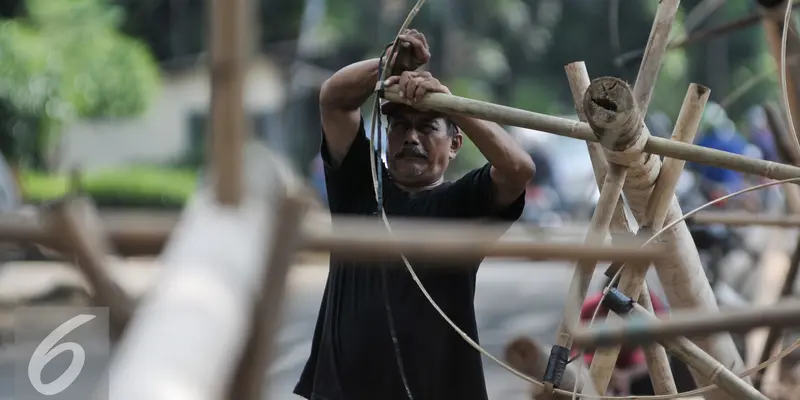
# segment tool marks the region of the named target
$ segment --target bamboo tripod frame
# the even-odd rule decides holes
[[[489,256],[579,260],[559,338],[566,345],[599,343],[599,339],[577,326],[576,304],[579,308],[589,283],[586,272],[599,260],[627,261],[621,288],[647,305],[648,299],[642,276],[650,262],[664,266],[673,255],[669,237],[663,245],[641,247],[632,237],[610,246],[604,244],[609,231],[628,228],[619,196],[624,192],[633,205],[644,204],[637,216],[641,225],[656,229],[676,217],[672,192],[684,161],[692,161],[775,179],[800,178],[800,168],[791,165],[755,160],[690,144],[709,90],[696,84],[690,87],[672,140],[651,137],[641,121],[652,93],[678,0],[661,0],[637,81],[632,90],[617,78],[603,77],[590,82],[582,62],[566,67],[580,122],[443,94],[431,94],[414,106],[419,108],[461,114],[501,123],[540,130],[587,141],[599,185],[602,181],[601,199],[584,244],[549,244],[495,240],[498,230],[469,223],[440,226],[422,222],[394,223],[391,236],[373,222],[345,219],[335,221],[335,232],[314,227],[314,206],[304,199],[304,189],[282,160],[267,149],[245,144],[243,88],[249,55],[247,45],[252,26],[249,0],[211,0],[212,8],[212,150],[210,184],[202,186],[174,225],[104,221],[88,200],[71,197],[57,203],[32,220],[19,220],[14,227],[0,222],[0,239],[8,241],[36,241],[75,254],[76,264],[93,287],[95,303],[110,307],[115,336],[121,337],[110,372],[114,399],[167,398],[181,392],[197,399],[233,398],[240,400],[262,398],[265,373],[271,359],[288,272],[295,253],[303,249],[329,250],[361,257],[395,257],[398,253],[435,259],[451,259],[455,253],[471,258]],[[682,335],[708,332],[707,319],[687,318],[669,330],[670,322],[654,320],[651,308],[636,308],[636,312],[658,328],[626,328],[618,323],[606,345],[628,335],[657,339],[667,348],[690,364],[702,379],[718,384],[727,398],[766,399],[750,385]],[[111,277],[106,266],[115,246],[146,247],[160,252],[165,271],[156,288],[137,303],[126,295]],[[647,351],[655,385],[662,394],[675,394],[663,348],[654,346]],[[784,313],[767,321],[753,318],[725,326],[740,329],[785,322],[797,315],[800,305],[787,303],[780,306]],[[667,156],[646,196],[629,186],[653,165],[653,155]],[[611,371],[599,364],[592,371],[593,385],[603,387]],[[400,101],[396,93],[388,89],[384,96],[391,101]],[[205,300],[211,293],[218,299],[214,305]],[[600,358],[615,361],[616,355],[610,352]]]

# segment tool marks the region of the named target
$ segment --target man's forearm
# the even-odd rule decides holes
[[[357,110],[369,97],[373,92],[379,78],[378,74],[379,68],[379,59],[375,58],[358,62],[343,68],[332,75],[322,86],[320,96],[320,103],[321,107],[330,107],[348,111]]]
[[[522,179],[529,178],[535,168],[530,157],[513,139],[505,130],[496,123],[465,116],[452,115],[451,119],[475,145],[488,161],[499,171],[510,176],[518,176]]]

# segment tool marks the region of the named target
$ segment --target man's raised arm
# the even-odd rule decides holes
[[[360,108],[373,92],[379,79],[379,71],[380,59],[376,58],[352,64],[338,71],[325,81],[321,88],[319,101],[321,120],[328,152],[331,157],[331,161],[336,167],[342,162],[359,130],[360,118]],[[399,37],[402,48],[411,49],[394,56],[399,64],[403,64],[409,69],[415,69],[427,63],[430,57],[427,42],[422,34],[414,30],[409,30]],[[392,48],[388,47],[385,54],[391,54]],[[395,60],[391,61],[389,66],[394,66]]]
[[[493,188],[495,193],[494,200],[495,206],[502,208],[509,206],[521,195],[535,174],[535,165],[529,154],[500,126],[496,123],[459,115],[451,115],[451,119],[471,140],[492,166],[490,171]]]

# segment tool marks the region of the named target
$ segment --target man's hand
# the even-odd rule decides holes
[[[427,71],[407,71],[398,76],[393,76],[388,78],[385,82],[386,87],[397,85],[399,89],[399,95],[405,103],[411,105],[423,99],[424,96],[429,93],[441,93],[450,94],[449,89]]]
[[[431,57],[428,45],[425,36],[421,33],[412,29],[406,29],[398,38],[398,43],[400,47],[389,64],[390,70],[394,76],[406,71],[413,71],[428,63]],[[392,55],[393,50],[393,43],[386,48],[386,56]]]

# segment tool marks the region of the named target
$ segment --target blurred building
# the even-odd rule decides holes
[[[64,128],[53,165],[61,171],[73,168],[90,170],[136,164],[161,164],[178,162],[194,153],[200,154],[204,151],[210,95],[210,81],[206,58],[198,56],[162,64],[163,74],[161,90],[147,112],[138,118],[78,121]],[[246,105],[256,134],[267,140],[273,148],[284,148],[285,134],[281,114],[286,103],[289,89],[286,63],[262,54],[253,60],[245,87]],[[319,87],[328,74],[305,65],[304,84]]]

